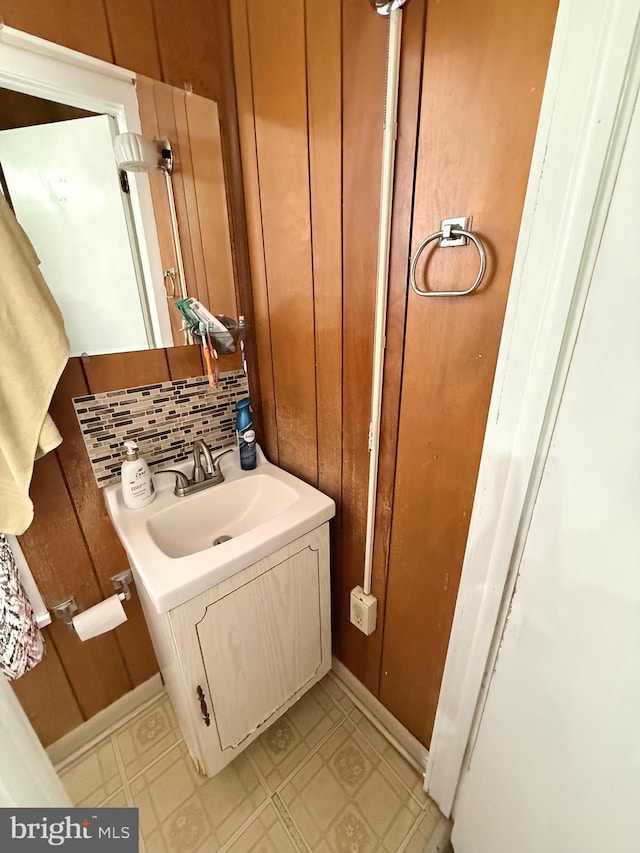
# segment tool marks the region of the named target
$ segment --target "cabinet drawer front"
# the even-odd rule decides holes
[[[225,749],[239,744],[309,681],[314,677],[322,662],[322,647],[320,601],[320,564],[318,551],[308,547],[231,593],[207,606],[205,614],[196,627],[221,747]]]

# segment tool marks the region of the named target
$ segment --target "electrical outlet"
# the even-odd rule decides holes
[[[371,635],[376,628],[377,606],[377,600],[373,595],[364,593],[362,586],[357,586],[350,592],[350,621],[354,625],[366,635]]]

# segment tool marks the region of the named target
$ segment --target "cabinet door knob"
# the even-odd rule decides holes
[[[197,695],[200,705],[200,709],[203,721],[204,721],[206,726],[210,726],[210,716],[208,710],[204,693],[201,686],[199,684],[196,691]]]

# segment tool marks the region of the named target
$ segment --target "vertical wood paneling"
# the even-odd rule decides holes
[[[99,584],[102,597],[107,598],[115,593],[111,577],[129,568],[129,561],[109,519],[101,491],[96,485],[71,399],[89,393],[80,359],[71,359],[67,365],[58,384],[50,410],[56,424],[64,438],[57,451],[65,480]],[[140,605],[134,588],[132,599],[126,605],[128,620],[113,632],[132,685],[136,686],[151,677],[157,670],[157,664]]]
[[[341,222],[342,187],[341,152],[341,0],[331,0],[323,4],[306,3],[307,82],[311,200],[311,223],[313,239],[313,266],[315,322],[316,376],[318,448],[318,487],[339,502],[341,487],[342,428],[342,353],[340,344],[342,331],[342,245]]]
[[[342,75],[341,0],[333,0],[324,4],[305,3],[307,55],[307,88],[309,131],[309,154],[315,321],[318,487],[341,505],[342,473],[342,311],[342,113],[341,80]],[[332,565],[332,591],[334,622],[343,605],[339,581],[341,528],[339,511],[331,527]]]
[[[378,628],[371,639],[369,656],[380,660],[385,629],[385,611],[389,549],[393,514],[395,474],[401,387],[404,353],[404,340],[409,258],[407,250],[410,240],[414,204],[413,187],[416,165],[421,79],[425,33],[426,0],[414,0],[403,11],[402,59],[400,73],[400,88],[402,95],[398,107],[398,134],[396,151],[395,180],[396,189],[393,201],[385,359],[383,382],[384,394],[381,428],[372,588],[378,599]],[[344,609],[347,605],[344,600],[341,605]]]
[[[206,238],[202,241],[207,287],[204,299],[214,313],[236,317],[237,313],[233,266],[222,153],[218,107],[214,102],[196,95],[188,95],[186,99],[186,113],[191,152],[194,190],[201,232]]]
[[[363,581],[369,455],[368,450],[377,242],[388,20],[373,13],[370,4],[345,2],[343,7],[342,61],[343,137],[343,249],[344,271],[343,386],[343,446],[340,574],[333,579],[339,586],[338,611],[335,615],[336,653],[349,669],[375,694],[377,688],[379,659],[373,642],[350,624],[348,606],[349,590]]]
[[[219,100],[221,91],[218,61],[219,48],[217,34],[216,2],[221,0],[198,0],[197,5],[191,0],[153,0],[157,35],[164,82],[181,89],[189,87],[196,93],[214,100]]]
[[[152,0],[137,0],[133,3],[129,0],[104,0],[111,39],[115,64],[156,79],[162,79],[159,53],[156,36]]]
[[[231,234],[232,254],[237,304],[247,323],[246,340],[246,357],[248,369],[248,379],[256,428],[259,438],[263,441],[261,390],[255,339],[256,324],[254,315],[247,229],[247,212],[243,182],[240,136],[234,67],[234,55],[230,0],[219,0],[216,5],[216,30],[219,50],[218,59],[220,78],[220,96],[218,100],[222,138],[222,146],[227,194],[227,204]],[[242,2],[236,3],[232,5],[244,6]]]
[[[38,665],[18,679],[10,683],[12,687],[43,745],[46,747],[83,722],[84,718],[51,636],[50,629],[46,627],[43,631],[47,651],[43,659]]]
[[[427,299],[410,294],[408,310],[392,538],[391,542],[380,699],[426,745],[430,741],[465,546],[509,282],[556,11],[556,0],[531,6],[491,0],[481,7],[465,0],[455,5],[429,5],[425,62],[423,98],[412,249],[447,216],[473,215],[473,227],[491,247],[493,256],[485,286],[469,298]],[[473,247],[435,251],[427,265],[430,286],[450,290],[474,279],[478,259]]]
[[[170,379],[165,349],[140,351],[83,357],[82,362],[89,387],[90,393],[94,394],[113,390],[166,381]]]
[[[313,287],[311,249],[304,6],[295,0],[249,0],[249,27],[263,233],[266,259],[272,354],[275,382],[279,461],[284,468],[313,484],[317,483],[317,446]],[[274,43],[280,45],[276,53],[273,49]]]
[[[231,16],[239,134],[242,162],[249,258],[253,293],[253,306],[256,344],[260,389],[260,405],[262,417],[262,445],[269,459],[277,464],[279,459],[272,352],[271,347],[271,330],[260,200],[253,88],[251,73],[251,63],[247,0],[238,0],[231,5]]]
[[[350,548],[339,567],[340,595],[336,597],[337,622],[343,626],[344,645],[339,645],[345,660],[375,695],[378,691],[383,640],[385,632],[385,610],[388,550],[393,509],[393,496],[401,378],[404,349],[404,330],[408,260],[407,246],[409,241],[413,203],[412,187],[414,179],[421,72],[423,54],[425,2],[417,0],[403,11],[403,45],[400,82],[402,96],[399,103],[391,248],[385,355],[384,384],[372,581],[372,591],[378,600],[377,628],[373,635],[363,641],[359,632],[355,632],[349,621],[349,590],[363,579],[366,499],[368,484],[368,457],[361,453],[351,459],[352,475],[358,490],[344,500],[345,511],[352,513],[354,499],[361,514],[349,545],[347,535],[343,535],[343,545]],[[363,381],[350,392],[363,406],[363,420],[365,407],[368,427],[370,382],[366,388]],[[374,284],[362,278],[354,283],[354,290],[374,291]],[[360,196],[362,185],[354,183],[350,188],[354,203]],[[349,317],[350,311],[345,311],[345,333],[351,335]],[[372,342],[374,328],[372,324],[365,332]],[[376,221],[375,251],[377,251],[377,204]],[[345,218],[345,229],[354,226]],[[361,368],[372,370],[370,361]],[[373,228],[373,218],[369,224],[369,235]],[[345,254],[352,251],[345,243]],[[351,83],[345,78],[346,88]],[[364,429],[364,419],[359,430]]]
[[[55,4],[48,0],[3,0],[0,10],[3,22],[7,25],[109,62],[113,62],[113,57],[109,34],[105,9],[102,0],[56,0]]]
[[[315,334],[317,454],[320,485],[330,493],[342,442],[338,542],[332,557],[335,653],[425,743],[429,737],[468,522],[504,306],[555,13],[555,0],[528,8],[493,0],[480,10],[434,3],[426,26],[426,0],[416,0],[405,9],[390,278],[373,590],[379,601],[379,625],[368,639],[349,624],[348,591],[362,581],[368,470],[368,437],[381,149],[388,22],[374,14],[367,3],[341,2],[341,22],[334,6],[304,5],[306,32],[299,23],[301,8],[240,0],[232,6],[235,63],[263,397],[269,440],[286,468],[289,425],[308,418],[309,378],[294,372],[310,358],[310,348],[291,347],[289,358],[282,359],[283,304],[300,314],[308,335]],[[442,217],[469,213],[491,252],[491,285],[468,301],[407,299],[407,272],[411,246],[438,227]],[[429,261],[430,281],[473,281],[474,249],[436,253]],[[300,215],[305,189],[304,149],[294,134],[303,124],[296,81],[307,73],[308,149],[311,219]],[[334,274],[337,215],[331,213],[337,173],[336,147],[342,141],[342,292]],[[290,283],[287,273],[305,228],[311,248],[313,284],[310,292],[305,275]],[[336,86],[335,31],[342,39],[341,97],[342,125],[333,112]],[[295,436],[313,458],[312,436]],[[341,378],[331,382],[342,362]]]
[[[102,595],[76,514],[66,486],[57,455],[51,453],[36,462],[30,492],[36,520],[20,538],[20,543],[42,595],[49,608],[73,594],[81,611],[102,600]],[[79,705],[84,717],[88,718],[131,689],[131,683],[115,639],[110,633],[82,643],[73,630],[55,619],[49,629],[73,687]]]
[[[201,353],[201,348],[196,346],[181,346],[166,349],[166,353],[170,377],[171,380],[175,380],[204,375],[206,369],[204,368]],[[226,367],[223,369],[232,369]]]

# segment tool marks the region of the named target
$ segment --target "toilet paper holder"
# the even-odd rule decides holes
[[[51,607],[51,611],[57,619],[62,619],[67,626],[72,627],[72,621],[73,617],[78,611],[78,607],[74,597],[71,597]]]
[[[127,569],[120,573],[111,577],[112,582],[116,592],[125,596],[120,600],[131,600],[131,593],[130,586],[134,581],[131,569]]]
[[[56,618],[63,620],[66,625],[72,628],[72,622],[74,615],[78,613],[78,606],[74,597],[72,596],[51,607],[51,609]],[[131,599],[131,594],[130,585],[133,584],[132,570],[128,569],[111,577],[114,588],[122,601]]]

